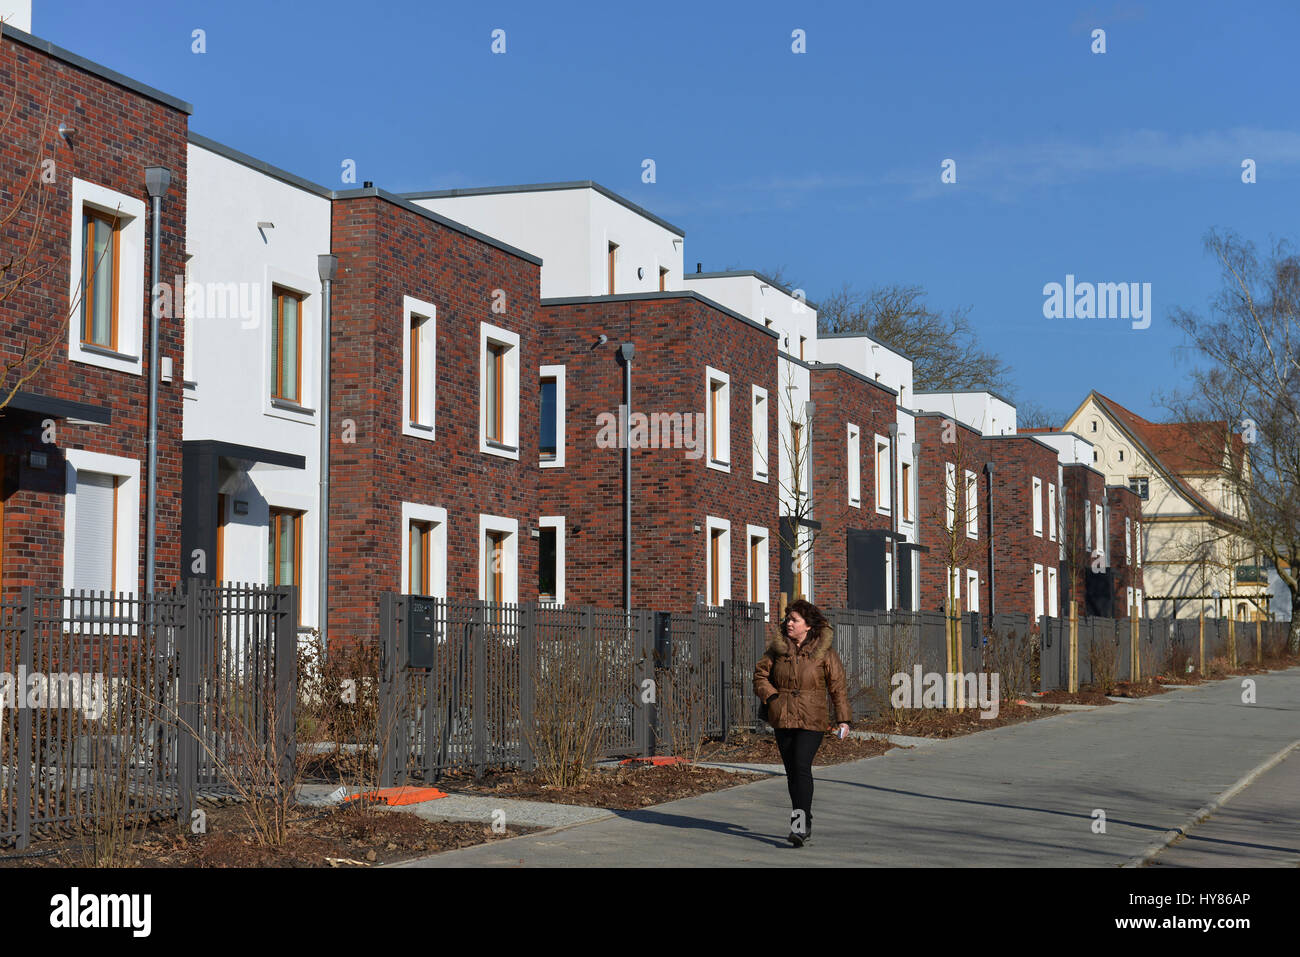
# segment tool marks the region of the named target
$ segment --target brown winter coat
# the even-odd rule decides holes
[[[798,728],[826,732],[831,724],[827,702],[828,691],[834,705],[836,723],[851,721],[852,715],[847,696],[845,671],[841,660],[832,645],[832,630],[828,624],[818,636],[809,635],[795,655],[793,642],[780,633],[772,637],[756,667],[753,681],[754,693],[763,701],[769,701],[769,723],[775,728]]]

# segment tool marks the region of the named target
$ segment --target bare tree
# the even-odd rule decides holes
[[[793,599],[805,596],[806,583],[818,533],[817,528],[812,524],[814,503],[811,486],[812,424],[805,404],[796,405],[794,396],[797,390],[792,363],[781,363],[785,368],[785,381],[778,389],[781,414],[778,418],[779,443],[790,466],[789,477],[783,475],[778,463],[777,469],[779,496],[784,511],[782,517],[786,521],[778,523],[778,541],[789,552],[795,576],[795,594],[788,597]],[[788,429],[779,429],[782,420],[790,425]]]
[[[1033,400],[1026,400],[1016,402],[1016,412],[1017,428],[1022,429],[1056,429],[1061,427],[1068,417],[1053,409],[1047,408]]]
[[[1300,650],[1300,260],[1286,241],[1276,242],[1264,257],[1234,233],[1209,232],[1204,245],[1220,264],[1222,288],[1212,299],[1207,313],[1177,307],[1171,316],[1184,332],[1197,365],[1188,374],[1189,388],[1165,398],[1163,403],[1190,426],[1184,430],[1186,452],[1197,469],[1212,479],[1207,488],[1220,491],[1224,515],[1215,524],[1214,535],[1224,547],[1212,551],[1209,561],[1232,562],[1242,558],[1243,545],[1272,562],[1291,595],[1290,651]]]
[[[818,326],[821,334],[856,333],[866,335],[913,359],[914,386],[919,390],[938,390],[979,387],[999,391],[1008,391],[1010,369],[1000,358],[980,347],[966,307],[943,312],[931,308],[925,301],[926,293],[922,287],[897,284],[878,286],[861,293],[846,283],[837,291],[819,300]]]

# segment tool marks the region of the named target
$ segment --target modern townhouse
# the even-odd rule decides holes
[[[1093,390],[1068,419],[1063,428],[1080,434],[1095,446],[1094,467],[1105,474],[1107,486],[1130,487],[1141,503],[1141,516],[1129,515],[1135,553],[1140,549],[1145,585],[1134,585],[1149,616],[1195,617],[1199,614],[1245,616],[1257,609],[1267,612],[1268,584],[1252,547],[1234,532],[1235,501],[1198,452],[1203,429],[1216,434],[1230,434],[1224,423],[1153,423]],[[1224,455],[1246,455],[1240,436],[1235,434],[1224,445]]]
[[[1070,601],[1077,602],[1079,615],[1099,615],[1113,607],[1113,586],[1104,572],[1108,558],[1104,534],[1099,545],[1094,543],[1094,504],[1105,504],[1105,476],[1091,466],[1094,450],[1092,444],[1076,434],[1040,428],[1019,429],[1057,450],[1057,484],[1059,492],[1057,532],[1059,577],[1059,603],[1062,616],[1068,615]]]
[[[30,24],[30,4],[15,4],[22,8],[0,35],[0,71],[15,87],[19,108],[10,114],[0,155],[5,182],[18,185],[6,193],[4,240],[9,251],[32,249],[28,258],[10,262],[0,284],[0,347],[8,372],[0,433],[0,572],[6,593],[24,585],[133,594],[176,583],[181,575],[182,361],[184,349],[182,323],[167,301],[160,301],[155,330],[147,294],[155,255],[160,278],[183,273],[186,217],[186,134],[190,105],[14,28]],[[156,540],[148,535],[149,484],[153,481]],[[155,466],[150,469],[151,419]]]
[[[678,608],[698,600],[714,606],[734,597],[770,604],[775,600],[778,484],[771,471],[778,447],[776,331],[681,284],[683,231],[595,183],[573,183],[407,194],[412,201],[537,252],[543,258],[541,316],[543,359],[532,382],[546,413],[543,430],[549,441],[538,455],[543,543],[556,560],[542,593],[559,601]],[[629,374],[632,394],[626,424],[620,416]],[[624,579],[625,559],[635,571],[630,596]],[[629,431],[631,469],[627,471],[623,429]],[[623,513],[630,481],[630,527]]]
[[[991,614],[1004,612],[1056,617],[1062,614],[1060,570],[1060,493],[1057,450],[1030,434],[984,436],[983,444],[986,461],[984,481],[989,484],[989,505],[984,527],[987,531],[987,568],[989,603],[983,610]]]
[[[319,627],[320,485],[320,428],[326,410],[322,378],[324,301],[318,258],[331,252],[331,191],[191,132],[188,151],[187,263],[176,285],[185,310],[183,553],[189,557],[189,573],[215,581],[299,586],[298,626],[303,629]]]
[[[963,611],[986,611],[988,606],[987,534],[980,522],[988,513],[988,486],[985,480],[983,438],[978,430],[954,418],[935,412],[917,412],[913,419],[920,449],[916,464],[919,491],[918,510],[919,535],[925,552],[919,568],[919,610],[934,611],[945,610],[955,589]]]

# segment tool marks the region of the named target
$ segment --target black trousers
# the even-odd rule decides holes
[[[812,820],[811,809],[813,790],[812,762],[824,738],[823,731],[797,729],[775,729],[775,738],[787,775],[787,783],[793,810],[802,810],[804,815],[805,834],[810,833]]]

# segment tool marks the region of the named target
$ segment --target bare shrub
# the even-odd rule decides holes
[[[353,643],[336,649],[327,657],[319,631],[299,644],[298,693],[296,718],[299,764],[302,774],[325,778],[360,792],[379,785],[379,753],[389,739],[382,733],[378,689],[380,647],[377,642]]]
[[[594,768],[603,721],[609,709],[602,700],[602,665],[592,646],[575,636],[561,635],[538,641],[533,672],[534,708],[532,725],[525,724],[523,731],[537,763],[538,770],[549,784],[556,787],[568,787],[579,783]]]
[[[893,675],[902,673],[910,677],[915,667],[922,664],[919,634],[919,630],[907,622],[897,621],[875,626],[876,639],[869,647],[867,654],[868,673],[862,687],[849,689],[851,705],[863,699],[873,712],[889,716],[896,722],[902,721],[907,708],[894,708],[892,701]]]
[[[1087,689],[1108,695],[1113,692],[1118,671],[1118,644],[1113,638],[1103,638],[1091,642],[1088,653],[1088,661],[1092,679]]]
[[[985,632],[985,642],[983,650],[983,671],[999,675],[1000,697],[1004,700],[1014,700],[1027,696],[1039,688],[1040,639],[1036,627],[1022,631],[1011,629],[1001,633],[989,627]]]

